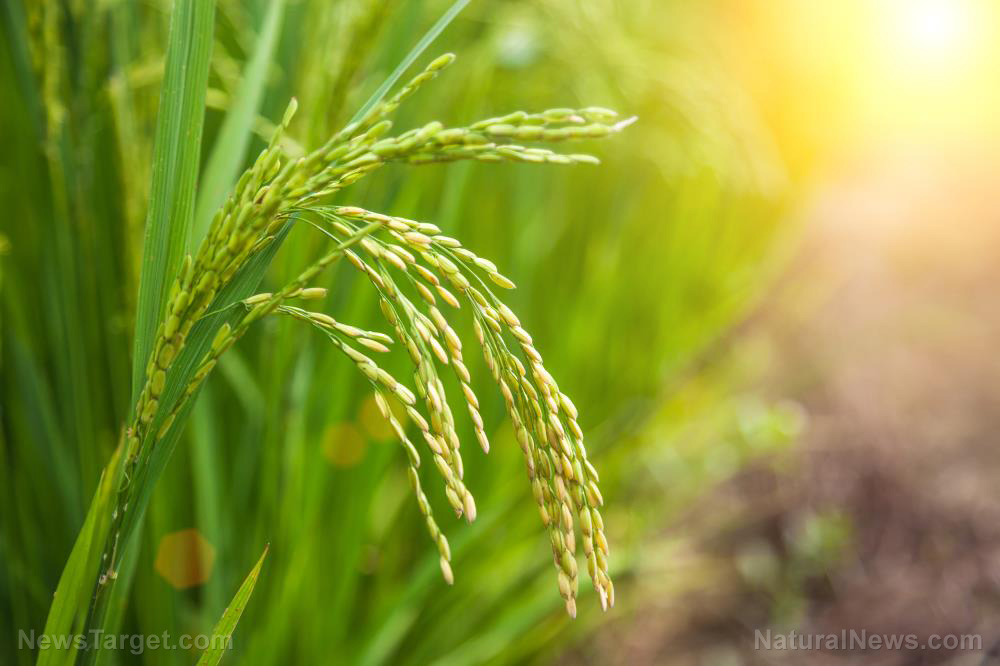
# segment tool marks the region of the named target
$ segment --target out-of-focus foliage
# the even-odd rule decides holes
[[[643,581],[631,577],[647,536],[709,481],[745,457],[788,441],[796,419],[779,408],[731,403],[720,388],[730,379],[701,372],[698,362],[725,345],[724,334],[742,319],[770,277],[780,245],[783,174],[752,107],[719,63],[714,4],[641,0],[506,2],[472,2],[430,51],[456,51],[457,64],[400,110],[400,129],[434,118],[456,124],[511,110],[598,104],[639,116],[639,123],[614,141],[585,147],[602,158],[602,166],[539,170],[532,165],[455,165],[383,172],[352,192],[352,204],[434,223],[492,259],[519,284],[511,299],[554,373],[575,398],[595,463],[605,479],[613,566],[623,580],[618,612],[627,612]],[[489,457],[467,454],[467,481],[478,490],[479,518],[473,526],[445,521],[454,549],[455,586],[446,587],[408,491],[404,463],[353,369],[321,340],[291,333],[293,323],[274,320],[234,348],[198,400],[187,436],[155,491],[122,627],[125,633],[208,634],[266,542],[270,558],[234,638],[237,656],[253,663],[462,664],[546,659],[600,620],[587,591],[575,624],[563,615],[516,442],[504,425],[500,398],[483,389],[482,415],[495,443]],[[41,629],[51,596],[98,479],[128,413],[131,334],[158,93],[162,77],[167,14],[156,2],[59,3],[56,12],[16,0],[3,5],[0,58],[0,202],[2,206],[2,429],[0,433],[0,559],[0,653],[5,663],[31,663],[33,654],[17,648],[17,629]],[[313,145],[344,123],[447,7],[437,1],[288,2],[256,127],[265,135],[292,94],[301,102],[287,149]],[[223,2],[217,13],[203,155],[208,156],[259,36],[268,3]],[[215,550],[205,584],[184,590],[173,589],[153,566],[164,535],[194,527]],[[377,325],[376,302],[346,269],[327,276],[331,304],[360,326]],[[278,256],[268,283],[281,283],[317,251],[313,237],[296,230]],[[193,653],[160,651],[141,656],[154,663],[190,663]],[[469,358],[473,376],[489,377],[478,358]],[[432,502],[446,515],[444,498],[431,492]]]

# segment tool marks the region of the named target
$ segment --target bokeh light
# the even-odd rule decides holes
[[[329,463],[335,467],[352,467],[360,463],[364,458],[367,447],[367,441],[365,437],[355,425],[349,422],[343,422],[329,425],[323,435],[322,453]]]
[[[364,433],[374,441],[383,442],[390,440],[395,436],[392,428],[386,419],[382,417],[377,404],[373,396],[368,396],[359,406],[357,417],[357,421]],[[390,401],[390,408],[401,423],[407,422],[405,413],[395,401]]]
[[[164,535],[160,542],[154,565],[155,571],[174,588],[184,589],[203,584],[209,579],[213,570],[216,555],[215,549],[200,533],[197,529],[191,528]]]

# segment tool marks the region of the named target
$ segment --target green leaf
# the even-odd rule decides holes
[[[226,322],[235,322],[241,313],[239,309],[229,307],[254,293],[279,246],[290,228],[287,224],[276,236],[275,240],[252,258],[217,295],[209,309],[210,313],[197,322],[189,334],[188,341],[171,368],[161,402],[171,407],[180,397],[204,356],[209,351],[216,332]],[[191,410],[198,396],[196,391],[178,413],[173,425],[155,447],[142,447],[146,451],[153,449],[148,455],[148,464],[139,463],[137,475],[131,481],[139,490],[121,524],[120,541],[122,570],[137,553],[137,537],[154,488],[177,444]],[[108,607],[123,603],[129,586],[113,579],[99,597],[90,625],[98,627],[109,633]],[[150,429],[151,433],[157,433],[165,416],[161,413],[153,422]],[[161,412],[169,412],[169,407]]]
[[[161,91],[153,158],[150,202],[147,214],[136,316],[131,403],[135,403],[142,386],[145,366],[155,340],[157,326],[166,303],[170,282],[181,264],[191,226],[198,173],[211,47],[214,41],[215,0],[176,0],[171,16],[164,83]],[[116,585],[114,579],[95,584],[100,574],[100,560],[82,574],[86,579],[68,578],[77,588],[67,595],[83,605],[75,611],[84,613],[90,605],[90,592],[100,592],[85,622],[85,628],[108,630],[108,625],[117,614],[108,615],[108,603],[113,591],[127,589],[127,585]],[[110,514],[110,497],[95,497],[90,512],[97,510],[101,522],[88,535],[86,526],[77,541],[92,540],[91,550],[104,548],[108,527],[102,524]],[[105,480],[116,489],[120,480],[120,470],[113,461],[105,471]],[[128,535],[123,534],[120,543],[122,558],[133,556]],[[85,661],[92,662],[99,651],[88,651]],[[128,517],[142,510],[127,512]]]
[[[207,231],[214,213],[222,204],[238,178],[253,132],[253,125],[260,105],[267,80],[267,70],[272,61],[284,12],[285,0],[273,0],[269,5],[254,52],[243,73],[243,77],[214,144],[200,183],[194,220],[194,228],[189,240],[189,250],[195,250]]]
[[[356,122],[362,118],[381,101],[409,68],[468,4],[470,0],[457,0],[452,5],[423,36],[402,61],[397,66],[390,75],[379,87],[352,118],[348,124]]]
[[[185,186],[187,208],[182,210],[186,222],[180,229],[166,213],[170,202],[181,203],[176,196],[168,200],[160,189],[153,192],[143,261],[136,335],[136,355],[133,368],[133,402],[137,399],[147,358],[153,343],[160,311],[165,303],[169,277],[174,274],[166,268],[169,262],[155,248],[164,247],[177,251],[175,262],[179,266],[192,218],[192,201],[198,164],[196,159],[182,174],[191,177]],[[181,395],[210,346],[218,329],[224,322],[237,320],[241,313],[240,309],[228,307],[253,294],[291,227],[287,223],[269,245],[251,259],[216,296],[206,315],[192,328],[185,345],[169,372],[159,412],[148,431],[157,434],[164,418]],[[148,464],[138,464],[139,473],[131,481],[139,490],[121,525],[120,538],[122,569],[137,552],[137,535],[156,483],[177,444],[197,393],[183,407],[165,436],[153,447],[140,447],[149,454]],[[171,21],[171,39],[164,96],[173,72],[170,54],[177,50],[188,57],[186,49],[191,46],[191,35],[177,26],[206,28],[203,21],[195,21],[203,7],[192,8],[192,0],[179,0]],[[372,108],[469,1],[458,0],[418,43],[365,106]],[[99,598],[88,626],[109,631],[108,607],[122,602],[128,586],[111,580]],[[150,310],[151,295],[142,300],[142,294],[152,290],[147,275],[153,264],[161,266],[164,272],[156,274],[163,299],[155,301],[155,310]],[[165,116],[161,98],[161,114],[157,133],[156,158],[165,150],[163,135],[177,136],[162,129],[170,116]],[[199,141],[204,107],[204,90],[202,90],[196,130]],[[93,533],[94,544],[104,544],[107,527],[103,533]],[[98,562],[86,570],[92,577],[98,574]],[[111,504],[104,502],[98,515],[107,515]],[[154,188],[157,184],[157,168],[154,163]],[[84,610],[89,599],[86,595],[81,598]],[[211,41],[211,19],[206,27]],[[147,316],[146,326],[141,326],[143,313]],[[144,346],[140,345],[142,335],[148,335]],[[162,221],[154,230],[153,220]],[[181,113],[171,107],[170,114]],[[92,591],[93,577],[87,591]]]
[[[83,525],[61,575],[45,625],[44,634],[48,636],[72,636],[85,634],[84,630],[94,582],[94,577],[101,565],[101,552],[110,524],[111,509],[116,483],[120,473],[120,446],[102,474]],[[74,663],[78,652],[74,645],[68,649],[54,648],[40,651],[37,662],[38,666],[54,666]]]
[[[229,646],[232,634],[252,593],[260,573],[261,568],[270,546],[267,546],[256,565],[246,578],[213,630],[209,648],[202,654],[197,664],[201,666],[213,666],[219,663]]]
[[[215,0],[176,0],[171,17],[164,84],[161,92],[153,159],[149,209],[147,214],[136,316],[132,381],[132,405],[136,402],[142,387],[144,371],[154,342],[158,324],[165,306],[171,281],[181,266],[192,224],[205,110],[205,101],[213,36]]]
[[[38,86],[41,82],[36,82],[32,69],[28,38],[29,33],[22,3],[5,2],[0,10],[0,28],[4,35],[5,46],[9,49],[10,58],[14,67],[18,91],[24,104],[30,111],[33,129],[36,131],[39,141],[44,140],[44,113]]]

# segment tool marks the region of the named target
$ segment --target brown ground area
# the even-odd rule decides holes
[[[755,466],[710,493],[671,531],[699,533],[691,555],[712,561],[710,581],[613,623],[568,658],[570,663],[631,664],[1000,664],[989,652],[1000,652],[1000,293],[1000,173],[993,161],[964,152],[895,153],[891,156],[856,162],[815,191],[802,208],[807,230],[797,259],[743,336],[763,336],[776,351],[759,390],[772,399],[791,399],[804,406],[809,424],[789,464]],[[752,649],[755,628],[784,632],[839,633],[842,629],[881,634],[914,634],[922,644],[933,634],[981,634],[983,650],[765,651]],[[805,529],[817,515],[843,515],[851,526],[849,544],[835,560],[821,565],[800,547]]]

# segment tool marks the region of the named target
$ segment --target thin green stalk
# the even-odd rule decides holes
[[[137,304],[132,379],[132,404],[137,400],[143,384],[143,375],[166,303],[171,279],[180,267],[192,228],[210,58],[214,37],[215,0],[177,0],[171,18],[165,80],[161,92],[153,159],[149,209],[147,215]]]

